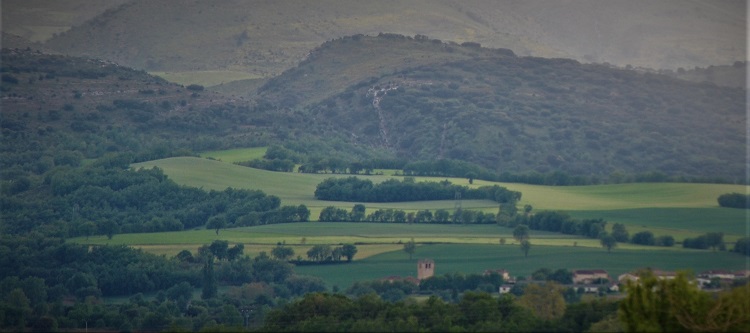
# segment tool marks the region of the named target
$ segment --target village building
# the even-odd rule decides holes
[[[618,276],[618,282],[622,284],[626,284],[629,281],[636,282],[640,279],[639,278],[636,274],[632,273],[625,273]]]
[[[746,278],[744,279],[750,278],[750,270],[739,270],[741,271],[737,271],[733,274],[735,274],[735,279],[741,279]]]
[[[605,279],[609,280],[610,278],[606,270],[596,269],[598,270],[575,270],[571,273],[573,273],[573,284],[591,284],[596,281]]]
[[[426,279],[434,275],[434,261],[431,259],[419,259],[417,266],[417,279],[420,280]]]
[[[513,286],[508,284],[504,284],[499,287],[499,292],[500,294],[504,294],[509,293]]]
[[[710,271],[705,271],[699,274],[698,276],[702,278],[705,278],[710,280],[716,278],[723,280],[734,280],[736,276],[735,273],[727,270],[708,270]]]
[[[643,270],[636,270],[636,271],[625,273],[618,276],[618,282],[624,285],[627,281],[631,281],[635,282],[639,280],[638,272]],[[659,270],[652,270],[652,274],[656,277],[660,279],[673,279],[677,276],[676,272]]]

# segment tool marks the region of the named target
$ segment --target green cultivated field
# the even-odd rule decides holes
[[[402,276],[416,276],[416,266],[417,258],[429,258],[435,260],[435,273],[440,274],[456,272],[481,274],[485,269],[506,269],[514,276],[528,276],[538,268],[595,269],[605,269],[615,279],[621,274],[640,268],[650,267],[667,270],[691,270],[696,273],[706,270],[720,268],[737,270],[747,268],[747,262],[742,256],[708,251],[672,251],[614,250],[609,254],[604,249],[566,246],[533,246],[526,259],[517,246],[484,245],[466,244],[456,245],[439,244],[418,246],[411,262],[403,251],[388,252],[346,265],[316,266],[304,266],[295,268],[296,273],[318,276],[324,279],[330,287],[336,285],[344,289],[356,281],[378,279],[393,275]]]
[[[437,274],[452,272],[480,273],[489,268],[509,269],[513,275],[528,275],[538,268],[605,269],[613,276],[645,266],[667,270],[690,269],[696,272],[711,269],[744,269],[750,267],[749,259],[732,253],[683,249],[679,244],[671,248],[637,246],[621,243],[610,254],[595,240],[554,233],[532,231],[532,248],[528,258],[524,258],[512,236],[512,229],[491,225],[427,225],[307,222],[222,230],[218,236],[211,230],[193,230],[169,233],[116,235],[111,241],[103,237],[74,240],[94,244],[124,244],[171,256],[183,249],[195,250],[199,246],[218,239],[244,243],[250,256],[270,249],[279,241],[295,248],[295,255],[306,256],[305,252],[314,244],[357,244],[359,251],[353,264],[296,267],[297,273],[321,276],[331,288],[334,284],[344,289],[357,280],[370,280],[392,275],[416,276],[416,258],[430,258],[435,260]],[[610,223],[625,223],[631,235],[642,230],[649,230],[657,235],[673,235],[677,242],[711,231],[723,232],[730,249],[736,239],[748,234],[748,216],[746,210],[719,207],[716,200],[719,195],[732,192],[746,193],[747,186],[719,184],[651,183],[559,187],[477,181],[471,186],[465,178],[447,178],[455,184],[476,187],[496,184],[524,193],[519,207],[529,204],[536,210],[564,210],[576,218],[603,218]],[[349,210],[355,203],[319,201],[313,195],[316,185],[328,177],[350,177],[348,175],[281,173],[242,167],[230,162],[262,157],[265,149],[253,148],[203,153],[204,158],[179,157],[134,164],[134,168],[160,167],[172,179],[180,184],[218,190],[230,187],[262,190],[266,193],[280,197],[283,205],[305,204],[312,211],[311,218],[315,220],[323,207],[332,205]],[[452,200],[388,203],[365,203],[367,209],[390,208],[412,211],[423,209],[454,209],[456,202]],[[486,200],[462,200],[461,207],[497,213],[497,203]],[[401,243],[413,238],[419,245],[412,261],[403,251]],[[358,176],[378,183],[394,176]],[[417,177],[416,181],[438,181],[446,179]],[[499,245],[499,238],[506,238],[506,245]]]

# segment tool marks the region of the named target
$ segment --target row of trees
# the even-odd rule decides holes
[[[306,253],[309,260],[319,263],[326,262],[337,262],[345,258],[347,262],[351,262],[358,250],[353,244],[346,244],[334,248],[329,245],[319,244],[321,245],[315,245],[310,249]]]
[[[329,178],[317,185],[315,192],[315,197],[320,200],[367,202],[388,202],[461,199],[482,199],[491,200],[502,203],[514,203],[521,199],[521,193],[497,185],[491,186],[484,186],[477,189],[471,189],[466,186],[455,185],[446,180],[441,182],[415,182],[414,178],[408,177],[402,181],[395,179],[390,179],[378,184],[374,184],[370,180],[353,177],[346,178]]]
[[[656,246],[664,246],[669,247],[674,245],[675,241],[673,237],[669,235],[664,235],[656,237],[649,231],[642,231],[635,234],[631,237],[625,225],[620,223],[614,223],[611,232],[606,232],[606,226],[607,222],[602,219],[588,219],[578,220],[563,212],[549,211],[544,211],[532,214],[529,206],[524,211],[524,215],[516,214],[511,217],[507,215],[498,214],[498,224],[511,227],[516,226],[521,226],[527,227],[532,230],[540,230],[573,235],[578,235],[590,238],[600,239],[601,245],[611,251],[612,248],[616,247],[618,242],[623,243],[629,242],[634,244]],[[519,231],[517,227],[514,232]]]
[[[686,238],[683,242],[683,247],[686,248],[701,249],[705,249],[712,248],[714,251],[718,249],[722,251],[726,249],[723,239],[723,233],[719,232],[708,232],[703,235],[693,238]]]
[[[355,204],[350,211],[340,208],[329,206],[322,209],[318,220],[321,222],[365,222],[388,223],[418,223],[449,224],[453,223],[460,224],[492,224],[496,223],[495,214],[487,213],[480,211],[467,210],[459,209],[452,212],[444,209],[439,209],[435,211],[427,210],[420,210],[416,212],[407,212],[402,210],[390,209],[379,209],[365,215],[366,209],[363,204]]]

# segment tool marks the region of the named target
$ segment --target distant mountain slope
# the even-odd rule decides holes
[[[129,0],[67,0],[63,1],[57,0],[3,0],[0,4],[2,16],[2,31],[20,36],[34,42],[40,42],[50,39],[56,34],[69,30],[73,26],[77,26],[94,17]],[[2,46],[8,48],[7,44]]]
[[[418,34],[442,40],[477,42],[493,48],[508,48],[520,55],[575,58],[580,60],[657,68],[673,68],[729,64],[746,58],[746,5],[745,1],[621,0],[604,2],[596,0],[545,1],[535,0],[490,1],[424,0],[402,1],[346,1],[324,0],[312,2],[300,0],[266,1],[222,0],[181,2],[166,0],[133,0],[114,10],[108,11],[47,41],[47,46],[65,53],[107,59],[132,67],[159,71],[234,70],[270,77],[296,65],[313,48],[328,40],[356,34],[376,35],[385,32],[414,36]]]
[[[743,89],[687,82],[662,75],[615,69],[601,65],[585,65],[572,60],[508,56],[477,49],[476,57],[423,65],[400,70],[381,70],[371,78],[373,71],[363,70],[363,80],[305,109],[314,125],[305,128],[321,137],[343,135],[353,144],[384,148],[408,159],[431,159],[450,158],[474,162],[495,171],[517,173],[561,171],[573,175],[593,175],[603,179],[621,174],[640,174],[645,173],[704,178],[718,177],[739,182],[745,178],[745,94]],[[325,57],[313,58],[271,82],[287,82],[280,89],[287,89],[281,96],[306,96],[312,87],[331,87],[326,81],[339,81],[324,68],[338,55],[359,54],[358,48],[371,49],[372,43],[344,39],[326,44]],[[393,48],[424,47],[419,43],[433,43],[408,39],[392,39]],[[389,52],[370,53],[372,58],[389,57]],[[356,68],[355,63],[347,63],[341,68]]]
[[[33,51],[2,49],[2,81],[0,85],[0,100],[2,108],[2,165],[6,167],[28,163],[39,163],[64,151],[86,158],[97,158],[110,153],[129,153],[149,158],[148,151],[156,152],[153,157],[170,154],[179,149],[199,150],[242,145],[265,145],[279,133],[270,124],[290,122],[281,112],[271,114],[260,110],[249,101],[233,100],[196,86],[183,87],[132,69],[99,60],[44,54]]]
[[[461,45],[451,42],[444,42],[419,35],[415,37],[392,34],[381,34],[376,37],[358,35],[346,37],[327,42],[311,51],[299,65],[270,80],[258,89],[260,97],[284,107],[291,107],[310,104],[321,100],[335,93],[341,92],[353,85],[358,84],[367,79],[375,78],[409,68],[469,59],[515,57],[513,51],[506,49],[494,49],[482,48],[476,43],[466,42]]]

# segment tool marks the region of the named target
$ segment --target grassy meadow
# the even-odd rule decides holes
[[[306,251],[316,244],[355,244],[359,250],[353,263],[334,265],[296,267],[296,272],[322,277],[329,287],[347,288],[356,280],[370,280],[392,275],[414,276],[417,257],[435,259],[438,274],[453,272],[478,273],[491,268],[506,268],[516,275],[528,275],[538,268],[607,269],[613,276],[644,267],[672,270],[744,269],[750,267],[750,259],[733,253],[683,249],[679,244],[669,248],[620,244],[610,252],[601,247],[598,240],[547,232],[531,231],[532,248],[528,257],[524,257],[512,236],[512,229],[493,225],[447,225],[303,222],[221,230],[218,236],[213,230],[200,229],[166,233],[117,235],[111,240],[98,236],[73,241],[94,244],[123,244],[140,248],[150,252],[171,256],[184,249],[194,251],[201,245],[220,239],[245,244],[246,254],[253,255],[269,251],[280,241],[292,247],[296,255],[306,258]],[[652,231],[656,235],[672,235],[678,241],[712,231],[724,232],[729,249],[738,238],[748,235],[748,215],[746,210],[719,207],[716,200],[719,195],[732,192],[746,193],[747,186],[722,184],[646,183],[581,186],[547,186],[490,182],[478,180],[471,184],[465,178],[448,178],[452,183],[473,187],[496,184],[524,193],[519,205],[532,205],[535,211],[556,210],[567,212],[575,218],[603,218],[610,223],[624,223],[631,235],[642,230]],[[349,175],[281,173],[236,166],[232,162],[262,157],[264,148],[251,148],[201,153],[204,158],[186,157],[171,158],[134,164],[134,168],[160,167],[172,179],[180,184],[221,191],[227,187],[257,189],[280,198],[283,205],[305,204],[311,211],[311,219],[316,220],[322,208],[330,205],[350,210],[354,203],[316,200],[313,195],[316,185],[328,177],[349,177]],[[367,209],[390,208],[412,211],[423,209],[454,209],[456,202],[452,200],[365,204]],[[495,213],[498,204],[487,200],[462,200],[461,207]],[[419,245],[411,261],[403,250],[404,243],[413,237]],[[384,171],[386,175],[360,176],[376,183],[395,177]],[[447,178],[417,177],[416,181],[439,181]]]

